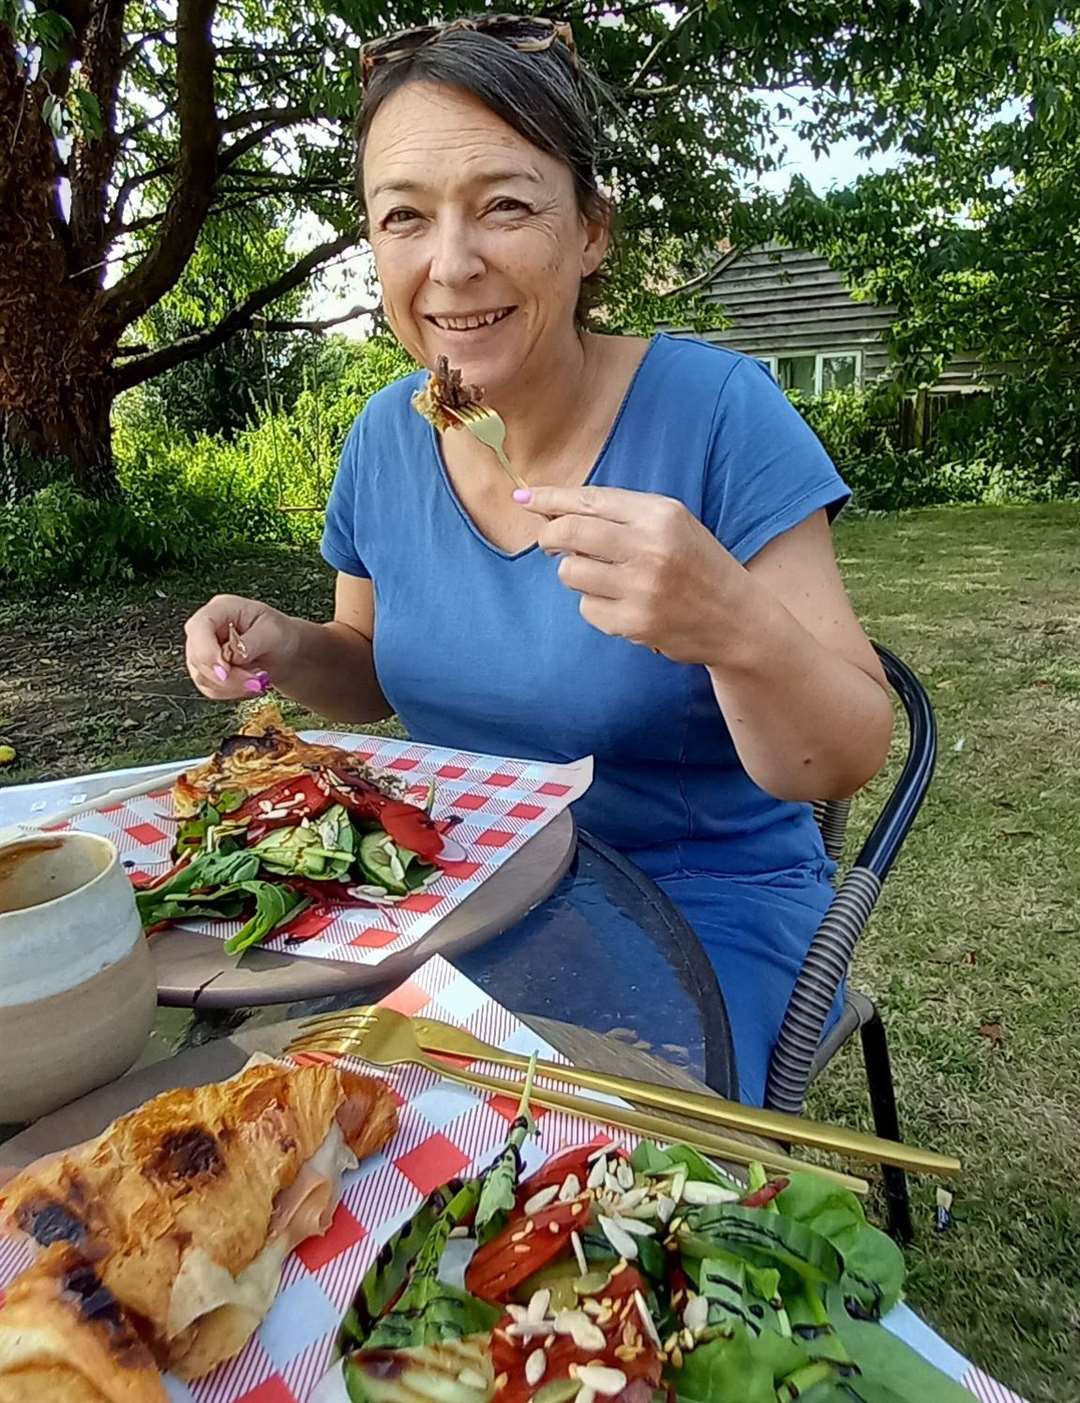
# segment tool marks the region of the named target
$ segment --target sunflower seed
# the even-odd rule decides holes
[[[535,1214],[550,1204],[554,1201],[559,1192],[559,1185],[551,1185],[540,1190],[525,1202],[524,1210],[527,1215]]]
[[[596,1395],[595,1390],[587,1386],[581,1386],[572,1403],[595,1403]]]
[[[680,1344],[683,1349],[687,1351],[692,1351],[695,1344],[695,1338],[693,1333],[688,1329],[684,1329],[680,1335]]]
[[[675,1210],[676,1204],[675,1200],[667,1195],[661,1195],[657,1202],[657,1216],[662,1224],[667,1224],[670,1220]]]
[[[530,1299],[527,1310],[527,1319],[531,1322],[539,1323],[546,1319],[551,1297],[550,1289],[542,1289],[535,1292]]]
[[[683,1321],[686,1328],[693,1333],[705,1328],[708,1322],[708,1302],[705,1297],[698,1295],[692,1295],[683,1313]]]
[[[617,1207],[620,1213],[626,1212],[642,1203],[646,1196],[647,1190],[643,1186],[629,1190],[621,1198]]]
[[[587,1180],[587,1188],[595,1190],[600,1188],[604,1184],[607,1171],[607,1161],[605,1157],[601,1156],[595,1162]]]
[[[547,1366],[547,1358],[545,1352],[541,1347],[531,1352],[526,1360],[525,1367],[525,1374],[526,1382],[531,1386],[538,1384],[543,1377]]]
[[[670,1193],[676,1204],[680,1202],[686,1185],[687,1177],[685,1171],[678,1171],[673,1178]]]
[[[545,1336],[550,1333],[550,1326],[548,1322],[532,1322],[527,1320],[515,1321],[515,1322],[506,1328],[506,1335],[514,1339],[525,1340]]]
[[[618,1223],[603,1215],[599,1215],[599,1224],[602,1231],[611,1245],[620,1256],[630,1259],[636,1258],[638,1254],[637,1244],[634,1237],[629,1233]]]
[[[577,1197],[581,1192],[581,1187],[579,1179],[575,1174],[571,1173],[564,1180],[558,1191],[558,1198],[560,1202],[567,1202]]]
[[[612,1220],[619,1228],[635,1237],[653,1236],[656,1231],[651,1224],[635,1218],[624,1218],[617,1214]]]
[[[580,1271],[583,1276],[588,1272],[588,1264],[584,1252],[580,1236],[576,1231],[572,1231],[570,1237],[571,1243],[577,1262]]]
[[[662,1347],[660,1338],[643,1295],[640,1290],[635,1290],[633,1294],[634,1302],[647,1334],[658,1349]]]
[[[486,1395],[489,1386],[488,1381],[481,1373],[471,1368],[465,1368],[458,1373],[457,1380],[466,1387],[478,1390],[483,1390]]]
[[[688,1181],[685,1186],[682,1197],[687,1204],[698,1206],[711,1206],[738,1201],[739,1193],[719,1185],[698,1181]]]
[[[562,1311],[555,1316],[554,1328],[557,1335],[570,1335],[578,1349],[589,1351],[598,1351],[604,1349],[606,1341],[602,1330],[582,1311]]]
[[[590,1363],[578,1369],[578,1379],[585,1387],[602,1396],[612,1397],[620,1393],[626,1387],[627,1379],[624,1372],[598,1363]]]
[[[620,1187],[624,1190],[629,1190],[633,1188],[635,1180],[634,1172],[632,1167],[627,1160],[623,1160],[619,1164],[616,1171],[616,1176]]]
[[[621,1196],[623,1189],[616,1174],[609,1170],[605,1175],[603,1188],[609,1193],[616,1196]]]

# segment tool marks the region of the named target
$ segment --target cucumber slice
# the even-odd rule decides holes
[[[384,830],[367,834],[361,839],[358,856],[360,866],[373,883],[382,886],[390,893],[396,895],[405,895],[408,891],[407,886],[395,877],[390,867],[385,845],[389,841]]]

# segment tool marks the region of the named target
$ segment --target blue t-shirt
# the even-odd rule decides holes
[[[376,596],[375,663],[382,690],[414,740],[456,748],[553,761],[595,756],[596,782],[574,810],[579,824],[619,849],[650,858],[647,868],[756,876],[823,861],[820,840],[809,806],[778,801],[757,787],[740,763],[704,667],[679,664],[591,628],[578,613],[579,596],[558,582],[555,562],[535,546],[512,555],[490,544],[474,526],[451,487],[436,433],[409,405],[424,376],[418,372],[374,395],[349,434],[328,507],[322,554],[339,571],[372,578]],[[740,562],[748,561],[772,539],[823,508],[835,514],[848,492],[817,439],[759,362],[699,341],[659,335],[651,341],[588,481],[680,499]]]

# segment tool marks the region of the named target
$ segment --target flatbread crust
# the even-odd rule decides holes
[[[138,1324],[139,1333],[159,1366],[193,1378],[236,1354],[257,1326],[276,1289],[284,1257],[298,1241],[328,1226],[332,1194],[322,1186],[340,1177],[341,1169],[382,1147],[396,1129],[396,1109],[389,1090],[379,1081],[323,1064],[291,1068],[260,1057],[229,1081],[165,1093],[116,1121],[97,1139],[29,1166],[0,1190],[0,1231],[24,1232],[41,1249],[60,1242],[93,1268],[103,1287]]]
[[[8,1288],[0,1313],[0,1403],[168,1403],[166,1391],[153,1358],[136,1331],[128,1315],[72,1246],[55,1243]]]
[[[224,791],[240,791],[246,796],[259,793],[279,782],[294,779],[315,767],[332,767],[360,777],[376,784],[392,797],[398,797],[402,787],[397,777],[376,773],[353,753],[337,746],[305,742],[285,723],[277,706],[269,702],[253,711],[244,722],[239,732],[226,738],[214,756],[178,777],[173,786],[173,799],[177,815],[187,817],[196,814],[204,801],[212,802]]]

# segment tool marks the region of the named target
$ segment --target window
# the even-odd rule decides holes
[[[783,355],[768,355],[760,357],[785,391],[795,391],[808,396],[819,395],[831,390],[860,385],[862,377],[862,353],[858,351],[814,352]]]

